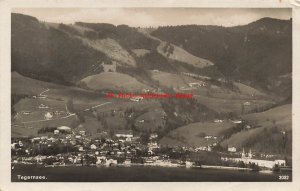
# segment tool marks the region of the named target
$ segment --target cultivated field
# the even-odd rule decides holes
[[[128,92],[132,92],[130,93],[137,91],[142,92],[140,91],[144,88],[148,88],[150,87],[138,81],[134,78],[128,75],[120,73],[114,72],[105,72],[98,74],[86,77],[87,78],[82,79],[82,83],[83,81],[87,86],[88,87],[95,90],[107,89],[123,91]]]

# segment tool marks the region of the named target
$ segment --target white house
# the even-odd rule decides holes
[[[46,109],[49,108],[49,107],[43,104],[40,104],[38,108],[42,109]]]
[[[95,144],[91,144],[93,145],[90,145],[90,148],[93,150],[97,149],[97,146]]]
[[[81,138],[81,135],[75,135],[76,140],[77,139]]]
[[[275,160],[275,164],[279,165],[280,166],[286,166],[286,161],[284,160]]]
[[[61,126],[56,128],[59,130],[70,131],[71,131],[71,128],[66,126]]]
[[[116,166],[117,164],[117,160],[112,159],[108,159],[108,161],[107,159],[105,165],[108,166]]]
[[[231,120],[233,123],[238,124],[242,123],[242,120]]]
[[[203,82],[195,82],[191,83],[188,83],[189,86],[193,88],[195,88],[205,86],[205,83]]]
[[[216,119],[215,118],[214,123],[222,123],[224,121],[220,119]]]
[[[28,115],[32,113],[29,111],[23,111],[22,114],[24,115]]]
[[[143,99],[144,98],[140,96],[137,96],[133,97],[129,100],[137,102],[139,101],[142,101]]]
[[[114,62],[111,64],[105,64],[103,61],[102,64],[100,65],[102,65],[104,72],[116,72],[116,68],[117,66],[116,62],[112,61]]]
[[[129,166],[131,165],[131,160],[130,159],[126,159],[124,162],[124,165]]]
[[[46,112],[44,116],[44,119],[48,120],[52,119],[53,115],[49,112]]]
[[[158,144],[156,143],[158,142],[150,142],[149,144],[148,142],[148,147],[152,149],[160,148]]]
[[[19,141],[18,144],[20,147],[23,147],[23,145],[22,141]]]
[[[118,131],[115,135],[116,137],[121,138],[133,138],[133,133],[131,131],[127,131],[125,130],[123,131]]]
[[[228,151],[231,152],[236,152],[237,151],[236,147],[235,147],[231,146],[233,147],[228,147]]]
[[[186,163],[186,168],[191,168],[193,165],[194,164],[190,161],[186,161],[185,165]]]
[[[11,145],[11,149],[15,149],[15,148],[17,144],[18,143],[12,143]]]
[[[154,133],[150,134],[150,138],[149,136],[150,140],[155,139],[159,136],[158,135],[157,133]]]

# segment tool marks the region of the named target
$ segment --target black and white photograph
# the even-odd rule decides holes
[[[10,132],[11,147],[10,151],[11,169],[10,176],[11,182],[293,182],[293,166],[292,84],[293,64],[293,19],[292,8],[241,8],[187,7],[102,7],[98,8],[72,7],[20,7],[11,9],[11,45],[10,49],[11,63],[11,123]]]

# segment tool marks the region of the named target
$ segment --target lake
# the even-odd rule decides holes
[[[138,166],[130,167],[104,167],[86,166],[54,167],[47,167],[32,165],[14,165],[11,177],[12,182],[26,182],[23,180],[18,179],[18,175],[27,176],[44,176],[48,179],[42,180],[27,180],[27,182],[35,181],[36,182],[263,182],[286,181],[291,181],[292,177],[292,172],[282,173],[267,173],[247,171],[229,170],[211,169],[189,168],[191,169],[183,168]],[[287,176],[289,180],[279,180],[279,176]]]

